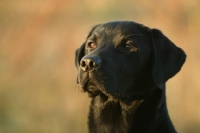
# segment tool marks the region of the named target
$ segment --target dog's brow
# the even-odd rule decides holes
[[[99,38],[100,34],[99,36],[99,33],[96,33],[96,32],[92,34],[89,38],[93,40],[97,40],[95,39]]]
[[[88,40],[96,40],[97,39],[97,35],[96,34],[92,34],[92,35],[88,37]]]
[[[131,36],[143,36],[143,34],[129,34],[131,35],[127,35],[126,38],[130,37]]]

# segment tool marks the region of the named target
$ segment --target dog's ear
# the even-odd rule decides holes
[[[85,43],[83,43],[80,48],[77,49],[75,53],[75,64],[77,68],[79,68],[80,62],[80,61],[85,54]]]
[[[162,32],[156,29],[151,29],[151,35],[153,46],[154,51],[153,62],[153,69],[152,71],[153,79],[158,88],[162,89],[164,87],[165,83],[168,79],[172,77],[177,73],[179,72],[186,59],[186,55],[183,50],[179,48],[165,36],[162,33]]]
[[[85,54],[85,46],[86,42],[84,42],[81,46],[81,47],[76,50],[75,55],[75,64],[77,68],[79,68],[80,62],[82,58]],[[99,24],[95,26],[94,26],[90,32],[87,37],[87,39],[91,36],[93,32],[100,24]]]

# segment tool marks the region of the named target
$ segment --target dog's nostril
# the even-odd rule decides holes
[[[96,67],[99,67],[101,62],[99,58],[95,57],[97,58],[91,57],[86,57],[82,59],[80,63],[80,66],[83,71],[91,71],[89,72],[93,71]]]
[[[84,67],[86,66],[86,64],[84,60],[82,61],[81,62],[81,66]]]
[[[89,64],[89,66],[90,68],[94,68],[96,66],[94,61],[90,61]]]
[[[88,68],[86,60],[82,60],[80,63],[80,66],[82,70],[87,71]]]

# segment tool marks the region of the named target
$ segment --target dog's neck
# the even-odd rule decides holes
[[[102,102],[102,98],[100,95],[92,99],[90,108],[89,121],[89,125],[90,133],[124,133],[128,132],[129,126],[130,124],[131,126],[132,117],[137,109],[143,101],[144,100],[136,100],[132,102],[128,105],[123,103],[122,101],[115,99],[109,98],[104,102]]]
[[[148,131],[148,127],[153,126],[160,126],[158,125],[154,125],[155,121],[160,121],[155,118],[159,118],[156,116],[159,115],[159,117],[168,118],[165,120],[170,120],[168,114],[166,106],[166,101],[162,99],[163,100],[160,99],[161,95],[165,95],[165,92],[159,90],[156,94],[151,96],[146,99],[136,100],[132,101],[130,104],[126,104],[122,101],[116,99],[110,98],[106,99],[106,100],[100,95],[93,98],[92,99],[90,107],[89,120],[89,132],[92,133],[125,133],[141,131]],[[158,101],[160,101],[155,104],[151,104],[156,102],[157,99]],[[164,130],[165,131],[164,127],[160,127]],[[163,121],[159,123],[163,124]],[[137,129],[139,126],[140,128],[141,129]],[[161,114],[160,112],[165,112]],[[155,101],[152,101],[153,98]],[[171,123],[171,121],[169,122],[167,123]],[[143,128],[142,130],[141,128],[142,126]]]

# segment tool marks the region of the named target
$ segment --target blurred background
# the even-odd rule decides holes
[[[90,100],[86,95],[79,90],[76,84],[76,78],[77,72],[74,63],[75,50],[82,44],[91,28],[97,24],[115,20],[128,20],[138,22],[150,27],[159,29],[178,46],[182,48],[187,54],[187,60],[182,69],[181,72],[167,82],[167,98],[169,113],[174,124],[178,132],[183,133],[196,133],[200,132],[200,68],[200,4],[199,0],[182,1],[178,0],[169,1],[165,0],[138,1],[134,0],[96,0],[33,0],[1,0],[0,3],[0,133],[87,133],[87,117]]]

